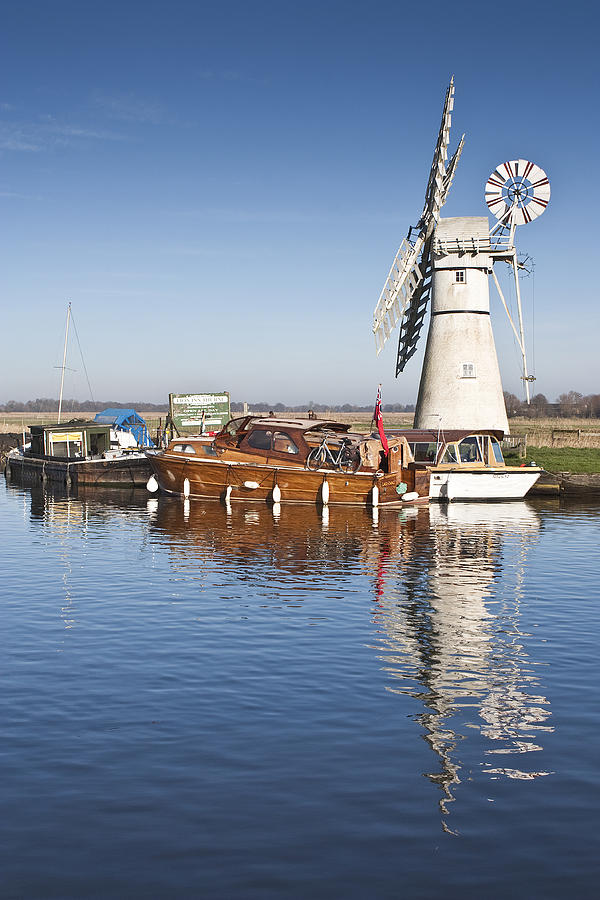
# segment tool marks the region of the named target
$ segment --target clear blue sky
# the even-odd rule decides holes
[[[538,390],[552,399],[561,391],[600,392],[599,332],[597,274],[598,6],[577,0],[565,6],[379,2],[210,2],[206,0],[33,1],[4,5],[0,41],[0,277],[3,340],[0,368],[0,401],[57,395],[65,311],[70,298],[95,398],[164,402],[169,392],[230,390],[234,399],[273,402],[371,402],[381,380],[384,402],[415,402],[423,347],[398,380],[394,379],[395,337],[376,359],[371,329],[373,309],[400,241],[419,215],[448,79],[455,74],[456,98],[451,150],[465,130],[466,145],[444,215],[485,215],[484,184],[497,163],[522,156],[544,167],[552,184],[552,202],[542,217],[519,231],[519,248],[535,257],[536,275],[524,284],[527,329]],[[500,302],[492,291],[493,320],[505,389],[521,394],[518,357]],[[74,341],[65,395],[90,398]]]

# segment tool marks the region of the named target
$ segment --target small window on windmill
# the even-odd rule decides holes
[[[459,283],[462,284],[466,283],[466,269],[459,269],[455,271],[455,283]]]
[[[476,369],[475,364],[471,363],[462,363],[462,376],[460,377],[467,378],[476,378]]]

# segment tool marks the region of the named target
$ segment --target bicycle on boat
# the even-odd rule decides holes
[[[360,458],[357,448],[353,447],[352,442],[349,438],[339,436],[330,432],[324,434],[320,444],[312,449],[306,458],[306,467],[311,470],[315,470],[327,467],[331,467],[348,474],[356,472],[360,465]],[[337,444],[332,447],[328,442],[335,440]]]

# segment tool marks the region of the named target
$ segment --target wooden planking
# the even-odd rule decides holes
[[[257,500],[265,502],[271,499],[275,483],[279,486],[282,501],[316,502],[320,500],[322,483],[326,479],[329,485],[329,504],[358,504],[365,505],[371,502],[373,485],[377,484],[379,491],[379,504],[399,503],[400,499],[395,486],[404,480],[409,491],[415,489],[415,471],[403,470],[398,474],[376,477],[374,473],[347,474],[336,471],[310,471],[301,467],[278,467],[253,463],[230,465],[224,460],[177,459],[170,455],[154,455],[149,458],[162,490],[172,493],[184,494],[184,479],[189,480],[190,496],[218,499],[231,486],[230,500]],[[428,472],[418,472],[417,477],[424,496],[428,496]],[[258,484],[257,488],[246,487],[245,482],[252,482]]]

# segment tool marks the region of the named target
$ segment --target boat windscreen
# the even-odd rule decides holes
[[[478,438],[475,436],[469,436],[461,441],[459,445],[460,461],[464,463],[481,462],[482,460],[481,451]]]
[[[456,446],[455,444],[449,444],[446,448],[440,463],[458,463],[458,456]]]
[[[244,424],[248,420],[248,416],[242,417],[230,420],[225,426],[223,430],[227,433],[231,435],[235,435],[238,431]]]

